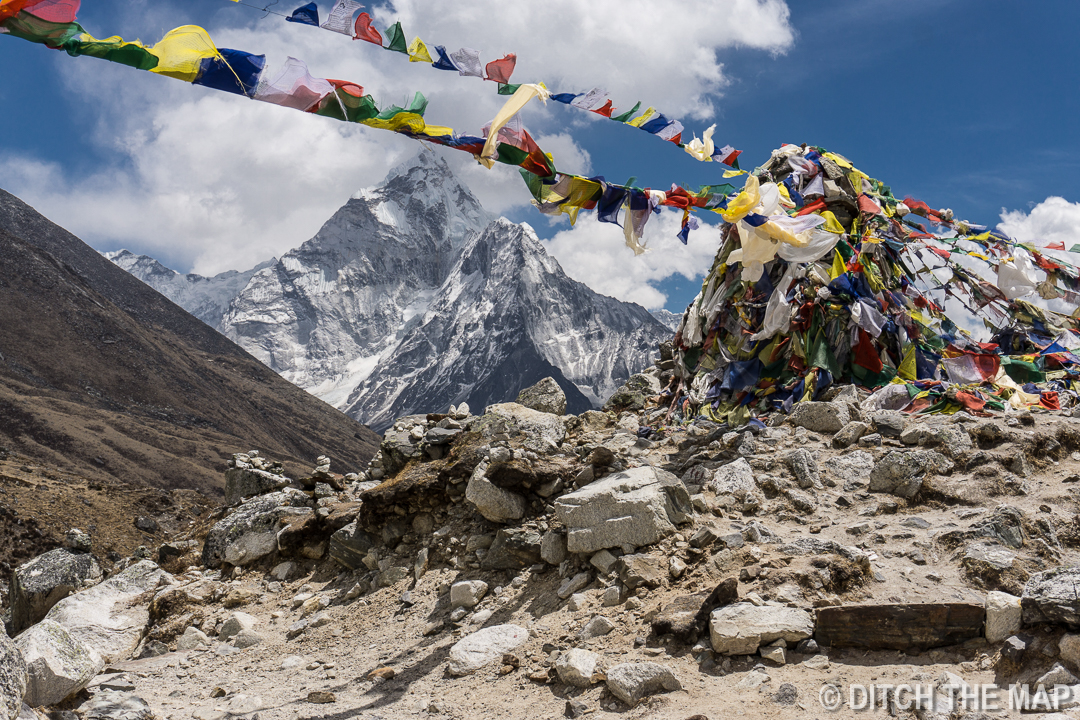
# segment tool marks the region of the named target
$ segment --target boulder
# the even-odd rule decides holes
[[[328,554],[331,559],[351,570],[355,570],[365,567],[362,560],[376,545],[376,540],[369,534],[358,527],[358,523],[354,520],[332,534],[329,543]],[[286,571],[286,577],[279,577],[278,580],[284,580],[288,576]],[[274,574],[277,575],[277,567]]]
[[[694,643],[706,629],[712,611],[719,607],[730,605],[738,600],[737,579],[729,578],[722,582],[710,593],[699,593],[692,595],[678,597],[661,609],[651,622],[652,632],[658,636],[672,635],[678,640],[690,644]]]
[[[662,558],[643,554],[632,554],[619,557],[614,566],[620,580],[629,590],[633,591],[640,587],[656,588],[662,585],[666,572]]]
[[[1075,668],[1080,667],[1080,634],[1072,633],[1066,633],[1058,640],[1058,653],[1060,658],[1068,663]]]
[[[649,397],[659,395],[661,387],[659,379],[651,374],[639,373],[633,375],[613,394],[608,398],[603,407],[604,410],[613,410],[617,409],[630,410],[642,410]]]
[[[172,582],[172,576],[150,561],[144,559],[98,585],[65,598],[52,608],[45,618],[62,626],[76,639],[89,648],[106,662],[120,662],[128,660],[140,642],[149,622],[149,605],[151,592],[163,582]]]
[[[560,497],[555,503],[555,513],[568,530],[567,541],[569,553],[592,553],[604,548],[629,546],[638,547],[650,545],[675,532],[676,525],[690,520],[693,512],[688,492],[680,480],[671,473],[646,465],[608,476],[577,491]]]
[[[84,720],[153,720],[155,716],[149,704],[142,698],[132,693],[105,689],[98,692],[89,700],[80,705],[78,709],[80,717]]]
[[[841,428],[832,438],[832,446],[837,449],[843,449],[851,446],[864,436],[868,434],[870,429],[868,424],[860,421],[855,420],[848,423]]]
[[[77,552],[64,548],[57,548],[41,555],[15,569],[10,582],[11,622],[13,632],[17,634],[43,619],[51,608],[62,599],[85,588],[95,585],[102,580],[102,571],[96,559],[87,552]]]
[[[560,680],[564,683],[577,687],[589,687],[592,683],[592,678],[595,672],[600,658],[598,654],[590,651],[578,648],[574,648],[562,653],[556,661],[555,668]]]
[[[798,403],[794,406],[788,420],[792,425],[804,427],[811,432],[832,434],[840,431],[846,424],[852,420],[848,406],[841,402],[819,402],[807,401]]]
[[[503,654],[511,652],[528,641],[529,635],[525,628],[510,624],[505,624],[484,628],[461,639],[450,648],[448,670],[451,675],[460,676],[470,674],[491,662],[501,658]]]
[[[423,454],[422,448],[418,442],[418,438],[413,437],[410,429],[398,430],[393,427],[386,432],[380,445],[380,450],[383,460],[383,471],[388,477],[392,477],[412,459],[420,458]],[[406,419],[399,419],[400,422]]]
[[[234,636],[245,630],[253,630],[259,621],[256,617],[244,612],[232,612],[218,630],[218,637],[222,642],[226,642]]]
[[[804,489],[811,488],[819,490],[825,489],[821,482],[819,468],[812,454],[804,448],[800,448],[793,451],[785,457],[788,466],[800,487]]]
[[[742,511],[752,513],[756,511],[764,501],[764,496],[757,488],[752,469],[745,458],[740,458],[717,469],[708,485],[718,497],[723,496],[729,497],[738,502]]]
[[[28,672],[25,660],[19,647],[4,633],[0,633],[0,720],[13,720],[19,715],[28,683]]]
[[[999,643],[1020,630],[1022,623],[1021,617],[1022,615],[1020,598],[1004,592],[994,591],[988,593],[985,603],[986,620],[985,625],[985,636],[988,643],[995,644]]]
[[[468,502],[472,503],[484,518],[492,522],[504,523],[514,520],[519,520],[524,516],[527,505],[525,498],[518,494],[497,486],[490,481],[486,476],[488,464],[482,463],[476,467],[467,484],[465,497]]]
[[[983,605],[970,603],[915,603],[909,604],[855,605],[825,607],[818,610],[815,634],[815,641],[822,646],[901,650],[920,650],[961,644],[982,635],[985,613]]]
[[[472,608],[476,606],[488,591],[488,584],[481,580],[455,582],[450,588],[450,599],[451,607],[455,608],[459,607]]]
[[[538,532],[522,528],[503,528],[498,531],[493,542],[481,562],[481,567],[488,570],[520,569],[541,562],[541,537]]]
[[[1080,626],[1080,594],[1076,589],[1080,584],[1080,567],[1060,567],[1033,574],[1025,584],[1021,598],[1022,616],[1024,624],[1051,623]]]
[[[540,453],[549,453],[557,449],[566,437],[566,428],[561,416],[535,410],[516,403],[502,403],[488,406],[485,414],[481,419],[479,425],[501,424],[512,437],[516,437],[525,448]]]
[[[58,623],[47,618],[20,634],[15,641],[25,660],[28,678],[24,702],[34,707],[56,704],[85,687],[105,666],[105,661],[101,656]]]
[[[291,479],[283,475],[248,467],[231,467],[225,471],[225,504],[231,505],[253,496],[261,495],[279,490],[291,484]]]
[[[860,481],[870,476],[874,466],[873,456],[868,452],[861,450],[857,450],[846,454],[835,456],[823,461],[822,466],[836,481],[843,483]]]
[[[566,559],[568,554],[566,534],[562,532],[558,532],[553,530],[549,530],[542,536],[541,545],[541,557],[543,561],[556,566],[560,564]]]
[[[890,493],[909,500],[916,495],[922,487],[923,481],[928,473],[947,474],[953,470],[953,464],[949,459],[934,451],[919,450],[910,452],[892,451],[876,463],[870,474],[869,492]]]
[[[624,663],[611,668],[606,675],[607,688],[620,700],[630,706],[634,706],[644,697],[660,692],[682,690],[681,683],[670,669],[657,663],[648,662]]]
[[[281,521],[287,517],[311,513],[311,499],[301,491],[290,489],[280,491],[251,498],[240,505],[230,514],[215,524],[208,533],[203,547],[202,560],[207,567],[215,568],[226,562],[236,565],[248,564],[277,550],[276,535],[281,525]]]
[[[961,560],[961,566],[973,576],[987,583],[993,584],[998,582],[1002,574],[1012,568],[1016,559],[1016,555],[1003,546],[993,541],[979,541],[971,544],[967,547]]]
[[[807,611],[796,608],[763,605],[759,607],[749,603],[736,603],[713,611],[710,618],[710,640],[714,651],[724,655],[744,655],[756,653],[759,647],[782,639],[791,644],[811,637],[815,631],[813,617]]]
[[[187,651],[211,644],[211,640],[207,635],[197,628],[193,627],[188,627],[177,641],[177,651]]]
[[[885,437],[899,438],[901,435],[910,416],[898,410],[893,409],[889,410],[879,410],[870,414],[869,418],[875,432]]]
[[[560,416],[565,415],[567,404],[566,396],[562,389],[552,377],[546,377],[534,385],[524,389],[519,394],[516,402],[525,407],[541,412]]]

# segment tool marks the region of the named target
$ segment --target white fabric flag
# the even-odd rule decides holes
[[[459,71],[459,75],[466,76],[484,77],[483,68],[480,61],[480,55],[479,51],[468,48],[461,48],[455,52],[450,53],[449,57],[455,66]]]
[[[320,26],[325,29],[347,35],[352,36],[354,31],[353,22],[353,14],[364,6],[354,0],[335,0],[334,6],[325,22]]]

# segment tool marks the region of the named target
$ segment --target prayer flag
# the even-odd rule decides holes
[[[469,48],[461,48],[457,51],[450,54],[450,59],[458,70],[461,76],[471,76],[483,78],[483,70],[479,58],[480,52]]]
[[[431,63],[432,59],[428,50],[424,42],[417,36],[408,47],[408,53],[410,62],[424,62]]]
[[[516,55],[511,53],[498,60],[490,61],[485,67],[485,71],[488,79],[500,83],[508,83],[516,65]]]
[[[364,6],[354,0],[336,0],[327,20],[320,26],[324,29],[351,36],[353,27],[352,18],[354,12]]]
[[[315,2],[311,2],[294,10],[291,16],[287,17],[285,21],[315,26],[319,26],[319,21],[318,8]]]
[[[387,42],[385,49],[402,53],[408,55],[408,49],[404,34],[399,21],[386,30]]]
[[[354,40],[363,40],[377,45],[382,46],[383,39],[380,33],[371,25],[372,19],[368,13],[364,12],[357,17],[354,27]]]

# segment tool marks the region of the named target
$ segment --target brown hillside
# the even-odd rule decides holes
[[[372,431],[279,377],[236,345],[112,263],[14,197],[0,190],[0,444],[91,479],[111,478],[163,488],[190,488],[219,493],[225,461],[231,453],[255,448],[284,461],[291,475],[308,471],[317,455],[327,454],[338,473],[363,468],[379,441]]]

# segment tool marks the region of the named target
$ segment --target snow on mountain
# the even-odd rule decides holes
[[[644,308],[599,295],[566,275],[556,261],[548,255],[531,228],[499,218],[467,244],[418,324],[412,326],[385,360],[351,393],[345,412],[380,428],[399,416],[440,408],[466,401],[474,408],[512,399],[524,388],[551,374],[568,394],[568,411],[578,413],[601,404],[631,374],[645,369],[658,340],[667,333]]]
[[[664,309],[659,309],[651,311],[652,316],[666,327],[670,329],[673,333],[677,330],[683,316]]]
[[[285,378],[379,430],[403,414],[439,410],[466,400],[473,408],[514,399],[519,390],[551,374],[567,393],[569,410],[576,413],[600,404],[631,374],[647,367],[656,344],[672,332],[642,307],[602,296],[566,276],[529,227],[490,216],[439,155],[427,149],[392,170],[382,185],[357,192],[309,241],[250,274],[247,283],[228,300],[221,316],[203,318]],[[156,263],[126,259],[132,272],[183,306],[197,301],[194,295]]]
[[[149,256],[135,254],[124,249],[119,251],[101,253],[105,258],[141,280],[196,317],[216,329],[221,329],[221,321],[232,299],[242,291],[255,273],[275,262],[273,258],[245,272],[229,271],[210,277],[193,274],[184,275],[168,268]]]

